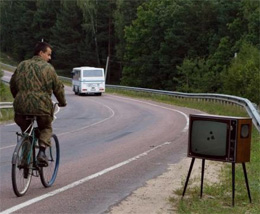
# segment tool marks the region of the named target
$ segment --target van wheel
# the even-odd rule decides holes
[[[81,95],[80,91],[79,90],[79,86],[77,89],[77,95]]]
[[[74,85],[73,90],[73,91],[76,96],[77,93]]]

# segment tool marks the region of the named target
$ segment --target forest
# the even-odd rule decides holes
[[[119,84],[127,86],[186,92],[216,93],[229,94],[244,97],[259,105],[260,101],[260,0],[254,0],[101,0],[30,0],[26,1],[12,0],[0,0],[0,32],[1,52],[19,61],[32,57],[34,45],[38,41],[44,40],[52,45],[53,49],[52,63],[57,70],[64,70],[68,77],[73,67],[82,66],[93,66],[105,68],[108,57],[109,60],[107,84]]]

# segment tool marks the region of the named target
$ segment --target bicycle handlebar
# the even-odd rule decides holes
[[[52,102],[54,103],[53,106],[52,115],[54,118],[55,119],[56,119],[55,115],[59,110],[59,103],[57,102]],[[58,109],[56,111],[56,109],[58,105]]]

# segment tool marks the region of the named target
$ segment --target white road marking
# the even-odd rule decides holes
[[[151,152],[166,145],[168,145],[172,143],[170,142],[166,142],[164,143],[159,145],[147,151],[127,160],[123,162],[117,164],[113,166],[96,173],[84,178],[67,185],[63,187],[50,192],[32,199],[17,205],[1,212],[0,214],[6,214],[14,212],[37,202],[65,191],[69,189],[73,188],[88,181],[105,174],[118,168],[125,165],[130,163],[142,157],[147,155]],[[173,109],[165,107],[155,104],[143,101],[133,99],[129,98],[123,98],[118,96],[110,95],[121,99],[129,100],[142,103],[161,108],[180,113],[180,114],[184,116],[186,120],[186,125],[182,131],[182,132],[186,132],[188,130],[189,122],[189,118],[185,113],[178,110]],[[105,105],[104,105],[112,111],[112,114],[107,118],[98,122],[81,128],[76,130],[59,134],[59,136],[61,135],[70,133],[82,130],[98,124],[103,122],[113,117],[115,113],[114,112],[111,108]],[[1,149],[6,148],[8,147],[2,147],[4,148],[0,148]]]
[[[110,118],[114,117],[115,113],[113,110],[113,109],[106,105],[102,104],[104,106],[109,109],[112,113],[110,116],[102,120],[97,122],[81,128],[74,130],[66,132],[64,132],[56,135],[58,136],[58,137],[63,135],[72,133],[80,131],[96,125],[104,122],[107,120],[112,119]]]
[[[7,124],[4,126],[9,126],[16,125],[16,123],[9,123],[11,124]]]
[[[59,137],[63,135],[69,134],[83,130],[93,126],[97,125],[106,121],[107,120],[112,119],[110,118],[114,117],[115,113],[113,110],[113,109],[106,105],[102,104],[104,106],[110,110],[111,111],[111,115],[108,117],[95,123],[91,124],[87,126],[82,127],[82,128],[66,132],[60,133],[61,134],[56,134],[58,138]],[[15,144],[12,145],[4,147],[1,147],[0,150],[7,149],[13,147],[14,147],[17,145]]]
[[[1,147],[0,150],[11,148],[16,146],[16,143],[15,145],[5,146],[6,147]]]
[[[156,146],[149,150],[134,157],[122,162],[108,168],[96,173],[86,177],[67,185],[63,187],[50,192],[40,196],[34,198],[17,205],[3,211],[0,214],[8,214],[16,211],[40,201],[50,197],[56,195],[69,189],[71,189],[75,187],[88,181],[98,177],[114,170],[118,168],[128,164],[143,157],[148,155],[151,152],[166,145],[168,145],[172,143],[173,142],[166,142],[157,146]]]
[[[113,95],[108,95],[112,97],[118,97],[116,98],[122,99],[129,100],[137,102],[142,103],[153,106],[165,109],[172,111],[177,112],[184,116],[186,120],[186,124],[182,132],[187,132],[189,127],[189,118],[185,113],[178,110],[173,109],[162,106],[155,104],[139,100],[135,99],[127,98],[122,97]],[[106,121],[107,120],[111,118],[115,115],[115,113],[109,106],[102,104],[100,105],[102,105],[109,109],[112,113],[110,116],[102,120],[84,127],[83,127],[79,129],[66,132],[58,134],[57,135],[58,137],[63,135],[72,133],[80,131],[88,128],[99,124]],[[16,146],[16,144],[11,145],[6,147],[1,147],[0,150],[11,148]],[[11,124],[6,125],[15,125],[15,123]]]
[[[162,106],[152,103],[147,102],[140,100],[128,98],[118,96],[114,95],[110,95],[108,96],[116,97],[120,99],[130,100],[136,102],[142,103],[153,106],[161,108],[172,111],[176,112],[184,116],[186,120],[186,124],[183,130],[181,131],[183,132],[187,132],[189,127],[189,119],[188,115],[181,111],[174,109],[173,109],[166,107]]]

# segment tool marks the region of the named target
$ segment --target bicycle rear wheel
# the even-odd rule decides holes
[[[47,147],[45,153],[48,158],[48,166],[46,167],[41,167],[40,170],[40,175],[41,181],[44,187],[51,187],[54,182],[56,178],[59,166],[60,155],[60,151],[59,142],[57,137],[54,133],[51,138],[51,147]]]
[[[31,142],[28,138],[22,137],[19,141],[14,151],[12,159],[12,184],[14,192],[18,197],[23,196],[27,191],[30,185],[32,177],[32,161],[31,153],[32,155],[31,148]]]

